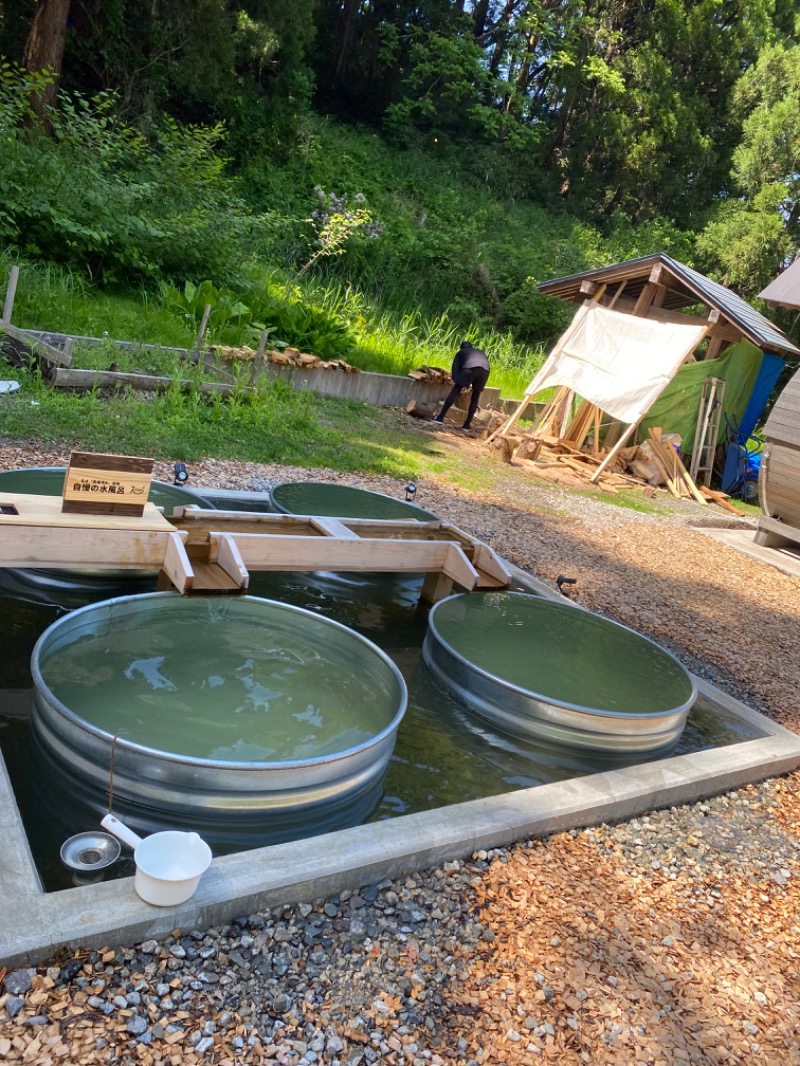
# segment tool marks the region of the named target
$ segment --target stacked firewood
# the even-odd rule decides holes
[[[449,372],[442,368],[423,365],[408,372],[408,376],[416,380],[429,382],[437,384],[443,384],[452,385],[453,380]]]
[[[507,438],[513,447],[513,460],[530,466],[531,472],[549,481],[573,487],[586,487],[592,480],[608,453],[608,449],[587,451],[575,447],[573,441],[537,432],[522,432]],[[641,485],[641,481],[627,473],[625,459],[620,455],[604,469],[595,483],[606,492],[615,493],[622,489]]]
[[[489,445],[493,452],[505,461],[522,464],[538,477],[569,487],[588,487],[591,483],[606,492],[614,494],[625,488],[639,487],[650,497],[665,490],[677,499],[692,499],[701,504],[715,503],[727,511],[740,516],[744,513],[731,503],[727,494],[696,484],[689,474],[677,448],[656,428],[649,430],[649,439],[640,444],[621,449],[596,477],[598,470],[609,454],[610,448],[592,444],[577,447],[574,439],[544,433],[537,429],[520,430],[516,428],[504,436],[495,436]],[[502,418],[495,418],[490,432],[504,424]]]
[[[359,373],[360,369],[342,360],[325,360],[316,355],[303,352],[296,348],[288,347],[281,350],[275,349],[264,350],[263,361],[274,365],[337,370],[348,373]],[[258,355],[251,347],[211,346],[208,350],[209,355],[229,363],[252,360]]]

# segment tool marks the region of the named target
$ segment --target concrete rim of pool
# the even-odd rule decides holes
[[[0,759],[0,819],[6,847],[0,870],[0,892],[15,905],[0,909],[0,961],[11,967],[45,960],[61,949],[127,945],[168,935],[176,929],[203,929],[264,908],[318,900],[342,891],[468,857],[475,852],[599,822],[626,819],[649,809],[685,803],[795,770],[800,764],[800,737],[698,678],[699,692],[723,712],[746,722],[761,734],[757,739],[522,790],[344,830],[309,839],[247,851],[215,859],[189,903],[162,911],[139,900],[130,878],[44,893],[31,854],[5,765]],[[517,581],[530,591],[556,599],[559,595],[549,586],[512,566]],[[207,491],[209,499],[222,498],[228,506],[240,497],[252,502],[261,494]]]

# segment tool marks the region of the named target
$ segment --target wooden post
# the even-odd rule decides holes
[[[613,460],[624,445],[631,435],[637,428],[641,419],[641,417],[637,422],[630,424],[611,451],[606,456],[590,479],[590,483],[597,483],[603,471]]]
[[[197,363],[199,360],[199,353],[203,338],[205,334],[211,310],[211,304],[205,306],[200,326],[191,355],[192,362]]]
[[[261,332],[258,344],[258,347],[254,357],[251,373],[250,382],[251,386],[255,383],[261,372],[263,364],[263,359],[269,335],[269,330],[265,330]]]
[[[10,270],[3,311],[2,320],[3,323],[10,323],[11,321],[15,296],[19,274],[19,267],[15,265]]]
[[[451,595],[453,586],[453,580],[443,573],[439,572],[430,572],[425,575],[420,596],[423,601],[434,604]]]

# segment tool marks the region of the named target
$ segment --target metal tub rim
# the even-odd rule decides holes
[[[584,611],[607,625],[616,627],[653,646],[666,657],[674,662],[686,676],[690,687],[689,697],[678,706],[662,711],[649,712],[645,715],[575,704],[515,684],[472,662],[451,645],[440,633],[436,624],[436,613],[443,605],[471,594],[458,593],[441,600],[431,610],[428,617],[428,631],[425,641],[430,634],[450,656],[466,669],[507,692],[521,693],[555,706],[573,714],[606,720],[610,722],[629,722],[654,721],[671,718],[688,712],[696,699],[698,691],[697,682],[677,657],[650,638],[623,624],[590,611],[574,603],[562,603],[527,593],[517,592],[508,592],[503,595],[540,601],[544,605],[557,609]]]
[[[399,506],[400,510],[410,518],[419,521],[438,521],[438,516],[417,504],[396,498],[387,494],[354,486],[344,485],[311,479],[304,481],[286,481],[274,486],[269,493],[270,505],[279,513],[295,515],[300,518],[305,516],[298,511],[289,510],[285,504],[280,502],[280,490],[287,487],[300,486],[324,489],[334,491],[347,490],[353,493],[358,493],[360,498],[367,500],[371,498],[383,501],[388,501]],[[362,516],[336,516],[356,518]],[[378,522],[382,519],[371,519]]]
[[[57,698],[43,677],[40,666],[40,656],[53,631],[83,614],[95,613],[104,608],[110,613],[113,607],[128,603],[144,606],[143,601],[178,602],[183,599],[179,593],[166,591],[116,597],[81,607],[58,619],[41,634],[34,647],[31,658],[31,671],[35,694],[43,694],[60,715],[74,727],[92,736],[102,744],[115,742],[115,758],[121,754],[154,758],[164,764],[203,770],[216,770],[233,773],[312,770],[316,767],[328,767],[384,744],[397,730],[406,712],[408,700],[407,687],[400,671],[387,654],[363,636],[343,624],[303,608],[255,596],[236,597],[237,602],[266,603],[295,616],[303,616],[344,633],[369,649],[386,667],[398,686],[399,706],[388,724],[368,740],[351,748],[312,758],[276,761],[238,761],[201,758],[155,748],[119,737],[114,741],[114,735],[86,720]]]

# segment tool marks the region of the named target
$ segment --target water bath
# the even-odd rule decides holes
[[[429,521],[437,519],[434,514],[412,502],[397,499],[387,495],[351,486],[312,481],[281,483],[272,489],[269,496],[270,505],[275,512],[299,515],[310,515],[340,518],[358,518],[380,520],[405,520]]]
[[[125,945],[168,934],[173,928],[204,929],[261,909],[316,900],[343,891],[469,856],[473,852],[580,826],[628,818],[656,807],[679,804],[788,772],[800,766],[800,739],[704,681],[680,742],[668,756],[614,765],[607,760],[560,762],[557,753],[491,732],[441,689],[420,663],[420,649],[427,622],[427,609],[417,607],[418,586],[409,581],[389,589],[355,579],[346,583],[317,574],[257,575],[256,595],[275,597],[277,579],[288,601],[338,618],[381,645],[402,670],[409,689],[409,705],[387,773],[383,799],[366,824],[314,838],[216,856],[192,901],[163,913],[138,899],[133,888],[133,864],[124,858],[112,867],[108,879],[76,889],[56,855],[68,829],[49,843],[29,794],[27,718],[30,706],[30,653],[37,637],[62,612],[59,607],[28,603],[0,592],[0,633],[5,653],[0,659],[0,806],[6,850],[0,869],[0,892],[14,904],[0,910],[0,953],[6,964],[25,965],[52,957],[58,949]],[[269,510],[266,494],[207,491],[208,498],[221,508]],[[517,571],[520,589],[546,596],[558,595],[539,580]],[[23,804],[24,824],[18,816],[17,803]],[[52,781],[37,782],[49,792]],[[74,828],[88,828],[78,817]]]
[[[430,611],[417,603],[418,588],[413,580],[381,586],[351,574],[347,584],[318,574],[261,574],[254,575],[255,595],[295,605],[340,622],[379,645],[402,673],[408,688],[408,708],[399,730],[376,809],[366,815],[372,823],[568,779],[631,763],[631,759],[592,755],[513,737],[477,720],[455,696],[443,689],[421,661],[421,650]],[[0,663],[0,703],[7,716],[0,719],[0,744],[13,778],[28,836],[40,873],[49,889],[65,888],[73,883],[72,873],[57,860],[62,842],[74,833],[99,828],[99,820],[106,808],[105,767],[92,789],[79,788],[74,774],[70,774],[29,736],[28,723],[31,699],[30,654],[36,641],[57,613],[41,605],[0,596],[0,625],[15,635],[14,655]],[[739,742],[759,734],[733,716],[724,716],[702,697],[695,705],[675,753],[698,751]],[[215,855],[253,846],[252,836],[244,825],[221,831],[217,819],[194,819],[192,826],[215,837]],[[107,878],[132,874],[130,858],[124,855],[106,874]],[[318,831],[306,823],[300,827],[300,836]],[[151,827],[162,829],[165,823],[158,819]]]
[[[679,738],[698,689],[683,665],[657,644],[625,626],[571,604],[518,593],[497,593],[478,596],[455,595],[437,604],[431,612],[422,656],[430,671],[483,721],[514,735],[589,751],[612,753],[651,753],[670,749]]]

